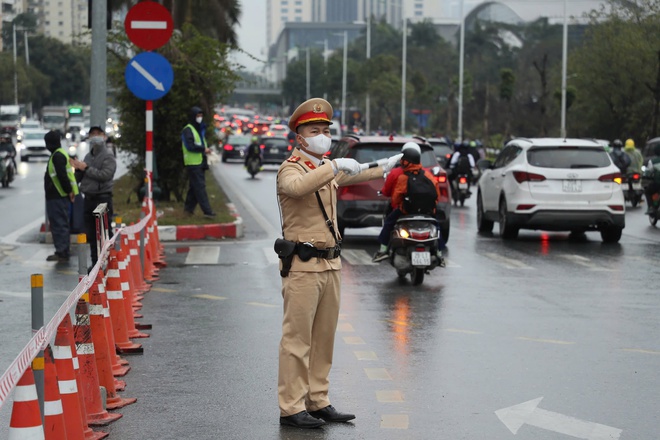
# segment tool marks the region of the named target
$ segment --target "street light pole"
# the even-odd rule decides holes
[[[464,0],[460,0],[460,18],[461,22],[460,27],[459,56],[459,86],[458,109],[458,129],[457,138],[463,139],[463,101],[464,55],[465,26],[464,9]]]
[[[310,81],[310,52],[309,45],[306,49],[306,100],[308,100],[311,98]]]
[[[406,73],[407,69],[407,19],[404,12],[404,6],[402,2],[401,7],[401,13],[403,20],[403,36],[402,59],[402,77],[401,100],[401,135],[405,135],[406,103],[406,93],[407,77]]]
[[[564,12],[563,33],[562,56],[562,74],[561,97],[561,118],[560,137],[566,138],[566,98],[567,76],[567,38],[568,34],[567,29],[567,0],[564,0],[563,4]]]
[[[347,81],[347,45],[348,39],[347,32],[345,29],[344,34],[343,62],[342,87],[342,100],[341,107],[342,105],[341,116],[341,120],[342,128],[346,123],[346,103]]]
[[[366,47],[366,54],[367,64],[371,56],[371,27],[372,5],[372,0],[369,0],[367,24]],[[371,133],[370,126],[370,94],[367,88],[366,97],[366,104],[365,102],[366,110],[365,114],[366,124],[365,130],[367,135]]]
[[[17,59],[16,36],[16,28],[14,23],[12,23],[13,41],[13,52],[14,74],[14,104],[18,106],[18,94],[17,73]]]

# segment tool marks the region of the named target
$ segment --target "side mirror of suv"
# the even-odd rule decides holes
[[[487,159],[481,159],[477,161],[477,168],[482,172],[489,169],[492,169],[492,165],[490,161]]]

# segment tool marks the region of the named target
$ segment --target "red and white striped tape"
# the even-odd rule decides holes
[[[60,323],[82,296],[92,286],[101,267],[109,253],[109,249],[114,245],[117,236],[121,234],[137,234],[147,225],[153,212],[151,203],[149,203],[150,213],[134,225],[121,227],[111,239],[105,242],[96,265],[92,269],[88,275],[84,276],[52,318],[46,325],[35,332],[30,340],[0,378],[0,410],[28,367],[39,352],[43,350],[53,339]]]

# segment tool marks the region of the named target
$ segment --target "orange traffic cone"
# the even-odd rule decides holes
[[[131,276],[127,266],[125,250],[121,249],[118,252],[120,283],[123,296],[129,338],[145,338],[150,336],[149,334],[138,332],[138,326],[134,321],[133,300],[133,293]],[[150,329],[152,325],[146,324],[140,324],[140,329]]]
[[[90,324],[89,307],[86,301],[79,299],[76,309],[76,324],[74,328],[75,341],[77,349],[78,358],[80,365],[81,386],[80,391],[84,399],[88,425],[94,426],[104,426],[122,417],[122,415],[117,413],[111,414],[104,410],[100,392],[100,388],[96,362],[95,357],[95,352]]]
[[[136,398],[122,398],[117,395],[110,358],[110,352],[107,348],[108,346],[107,335],[105,331],[104,317],[95,310],[90,316],[90,326],[94,339],[95,349],[94,353],[95,357],[100,385],[106,387],[107,395],[106,405],[107,409],[117,409],[136,402]],[[94,283],[90,289],[90,305],[102,307],[102,296],[98,289],[98,283]]]
[[[45,364],[44,373],[44,431],[46,440],[58,440],[67,439],[62,403],[60,398],[57,374],[55,363],[50,345],[48,345],[44,351],[44,360]]]
[[[164,258],[164,248],[161,243],[159,237],[158,230],[157,217],[156,213],[153,199],[149,199],[149,203],[152,210],[153,214],[150,221],[152,229],[152,234],[154,243],[154,247],[156,258],[154,262],[158,267],[166,267],[167,265]]]
[[[81,440],[85,439],[81,406],[78,394],[78,390],[73,361],[73,354],[71,349],[70,334],[68,329],[64,322],[70,316],[66,315],[62,323],[58,326],[53,353],[57,370],[59,388],[63,409],[65,423],[67,434],[67,440]]]
[[[83,384],[82,378],[80,372],[78,352],[74,339],[74,331],[71,320],[69,315],[67,314],[60,325],[66,326],[68,333],[67,337],[71,348],[73,369],[76,380],[77,390],[77,394],[81,415],[81,419],[84,435],[86,440],[99,440],[108,436],[110,434],[103,432],[94,432],[89,426],[87,419],[87,414],[85,400],[82,392]]]
[[[145,282],[143,274],[138,242],[135,234],[129,233],[127,237],[131,260],[131,268],[136,286],[139,292],[143,294],[150,290],[150,285]]]
[[[135,344],[129,340],[129,330],[126,316],[126,312],[119,271],[117,253],[116,249],[111,249],[109,255],[106,290],[115,339],[115,343],[121,353],[143,353],[143,349],[141,344]]]
[[[14,394],[14,400],[10,422],[8,440],[15,440],[28,439],[35,440],[44,440],[45,437],[41,419],[40,410],[35,383],[34,376],[31,368],[29,365],[26,371],[18,382]]]
[[[99,321],[103,323],[105,337],[103,341],[99,340],[101,336],[97,330],[92,330],[92,335],[94,339],[95,353],[100,350],[106,353],[110,360],[112,373],[114,377],[118,377],[125,376],[131,368],[126,360],[120,358],[117,354],[114,341],[114,336],[105,291],[105,287],[101,274],[98,274],[95,282],[91,287],[98,295],[98,303],[92,302],[90,296],[90,319],[92,315],[99,317]],[[121,391],[125,389],[125,382],[115,378],[114,382],[116,391]]]

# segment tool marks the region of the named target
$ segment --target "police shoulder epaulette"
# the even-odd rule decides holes
[[[302,158],[299,156],[292,156],[287,159],[287,162],[291,162],[293,163],[297,162]]]

